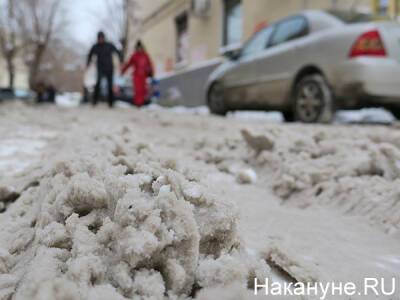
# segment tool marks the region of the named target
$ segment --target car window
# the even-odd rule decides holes
[[[277,28],[272,38],[270,45],[273,46],[281,44],[288,41],[302,37],[306,35],[308,31],[307,20],[303,17],[295,17],[284,21],[277,25]]]
[[[242,56],[254,55],[262,51],[266,48],[268,44],[274,28],[272,27],[268,27],[263,29],[257,33],[255,35],[244,47],[242,52]]]

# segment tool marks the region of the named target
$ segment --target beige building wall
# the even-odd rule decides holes
[[[372,11],[372,2],[375,0],[338,0],[334,1],[330,0],[243,0],[244,10],[244,30],[245,34],[244,39],[248,39],[250,37],[261,27],[276,21],[280,19],[304,9],[316,9],[327,10],[337,8],[335,9],[348,10],[355,8],[365,11]]]
[[[144,18],[146,18],[151,14],[155,12],[160,7],[168,2],[168,0],[145,0],[140,2],[140,6],[141,12]]]
[[[157,24],[150,30],[143,34],[142,38],[146,47],[152,58],[155,67],[158,74],[159,73],[165,71],[172,71],[174,63],[175,51],[175,31],[174,24],[168,19],[164,19]]]
[[[21,59],[16,59],[16,68],[15,83],[15,87],[18,88],[24,89],[28,88],[28,72],[26,67],[24,63]],[[0,86],[1,88],[8,87],[9,83],[8,73],[7,70],[6,63],[2,57],[0,55]]]
[[[388,6],[389,11],[389,15],[394,18],[398,18],[398,17],[400,13],[400,0],[389,0],[389,8]]]
[[[269,24],[302,9],[302,1],[300,0],[295,1],[291,0],[270,0],[266,1],[260,0],[249,0],[243,1],[244,15],[244,38],[245,40],[252,36],[257,29],[261,26]]]
[[[201,18],[197,17],[191,17],[189,23],[189,30],[190,34],[189,39],[190,47],[190,63],[193,64],[197,63],[217,57],[220,55],[220,48],[222,44],[223,31],[222,28],[223,6],[222,1],[214,1],[211,6],[211,10],[208,17]]]
[[[175,71],[176,41],[176,37],[175,18],[185,11],[189,8],[185,0],[153,0],[155,1],[142,0],[141,7],[144,18],[141,37],[153,61],[157,74]]]
[[[220,56],[222,45],[224,4],[224,0],[211,0],[211,7],[208,17],[194,17],[190,12],[191,0],[142,0],[142,9],[144,17],[144,22],[142,28],[142,38],[154,62],[158,75],[182,70],[205,62]],[[329,9],[335,7],[339,9],[348,9],[356,7],[359,9],[373,11],[376,0],[252,0],[242,0],[243,6],[243,42],[249,38],[260,28],[264,26],[303,9]],[[176,64],[177,36],[175,19],[185,11],[188,13],[189,46],[188,60],[183,64]]]
[[[0,87],[5,87],[7,84],[8,79],[7,76],[6,66],[4,61],[0,55]]]

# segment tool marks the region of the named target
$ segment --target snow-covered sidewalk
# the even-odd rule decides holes
[[[190,112],[180,109],[169,111],[156,108],[143,110],[118,108],[111,110],[101,107],[61,108],[53,106],[31,107],[7,103],[1,106],[0,166],[7,164],[7,168],[0,169],[0,201],[4,212],[0,213],[0,299],[230,299],[251,299],[253,278],[302,282],[354,282],[361,285],[365,277],[391,278],[400,272],[400,133],[395,127],[340,125],[325,126],[290,124],[281,124],[274,119],[267,123],[261,118],[248,120],[247,116],[214,117],[201,110]],[[375,298],[358,297],[362,299],[393,299],[382,295]],[[254,299],[284,299],[263,296]],[[333,296],[327,299],[349,299]]]

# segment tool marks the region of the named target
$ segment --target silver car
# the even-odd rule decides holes
[[[213,113],[222,115],[231,110],[246,109],[278,110],[283,112],[286,119],[310,123],[315,122],[330,122],[337,108],[345,109],[372,106],[380,106],[388,108],[398,117],[400,112],[400,25],[394,22],[371,22],[364,20],[365,15],[342,15],[319,11],[305,11],[275,23],[258,32],[240,49],[227,53],[229,59],[212,73],[207,84],[207,99],[210,109]]]

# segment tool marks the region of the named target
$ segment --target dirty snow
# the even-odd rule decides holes
[[[101,107],[61,108],[49,106],[33,107],[17,104],[0,105],[0,162],[7,165],[0,172],[0,299],[252,299],[253,278],[307,282],[329,281],[361,283],[364,277],[392,278],[400,272],[400,133],[395,127],[334,125],[328,126],[287,125],[210,116],[200,110],[189,113],[179,109],[167,111],[156,108],[143,110],[117,108],[111,111]],[[375,299],[391,299],[383,296]],[[277,299],[264,297],[254,299]]]

